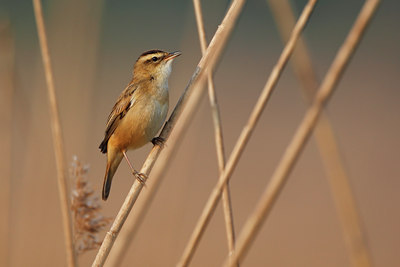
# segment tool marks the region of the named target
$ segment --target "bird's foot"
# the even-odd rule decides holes
[[[161,137],[156,137],[154,138],[150,141],[154,144],[152,145],[158,145],[162,148],[163,148],[165,143],[165,139]]]
[[[148,177],[146,174],[142,173],[140,173],[135,170],[133,173],[137,180],[144,186],[146,185],[146,181]]]

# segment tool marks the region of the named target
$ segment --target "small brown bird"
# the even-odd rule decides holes
[[[104,139],[101,143],[99,147],[102,153],[107,153],[107,164],[103,186],[102,199],[106,200],[109,195],[112,179],[123,157],[126,159],[132,171],[139,181],[143,182],[143,178],[144,174],[138,173],[132,166],[126,154],[127,150],[141,147],[150,141],[154,144],[161,144],[163,141],[160,137],[154,138],[161,127],[166,118],[169,102],[168,81],[171,71],[171,66],[173,59],[182,54],[179,52],[168,53],[160,50],[150,50],[142,54],[137,60],[133,69],[133,76],[131,81],[119,97],[108,118]]]

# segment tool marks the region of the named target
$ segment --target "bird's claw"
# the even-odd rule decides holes
[[[138,171],[134,171],[134,173],[133,173],[137,180],[144,186],[145,186],[147,178],[148,178],[146,174],[137,172]]]
[[[158,145],[162,148],[163,148],[165,143],[165,139],[161,137],[155,137],[150,141],[154,144],[152,145]]]

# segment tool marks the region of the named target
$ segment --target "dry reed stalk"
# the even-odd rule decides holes
[[[231,33],[246,0],[234,0],[212,40],[205,54],[201,59],[197,66],[195,71],[184,92],[161,132],[160,137],[167,141],[169,136],[184,108],[191,98],[193,91],[202,91],[205,72],[213,70],[218,61]],[[127,196],[110,229],[107,233],[92,265],[93,266],[103,266],[106,259],[127,217],[143,187],[143,184],[135,180]],[[148,176],[162,149],[159,145],[155,145],[144,163],[140,172]],[[196,105],[198,101],[192,101],[190,105]]]
[[[0,160],[0,168],[1,172],[0,185],[0,209],[2,212],[0,223],[0,266],[10,266],[10,243],[11,189],[11,184],[12,172],[11,168],[12,146],[12,130],[13,108],[13,96],[15,88],[14,80],[15,76],[15,47],[13,35],[11,31],[10,21],[8,19],[0,20],[0,107],[0,120],[2,124],[0,128],[0,146],[2,150],[2,156]]]
[[[223,188],[230,178],[248,141],[275,86],[294,48],[296,42],[310,17],[316,3],[316,0],[309,0],[305,7],[294,28],[290,38],[273,69],[265,86],[251,114],[247,123],[244,127],[239,138],[235,145],[224,170],[217,184],[214,188],[205,206],[179,262],[177,266],[187,266],[190,261],[204,231],[219,201]],[[235,264],[239,259],[232,259],[232,264]]]
[[[350,185],[348,176],[341,158],[339,149],[330,120],[327,113],[323,109],[315,129],[314,136],[325,168],[338,214],[341,221],[343,233],[349,255],[353,266],[371,266],[371,257],[367,247],[366,239],[363,230],[356,203]],[[319,82],[314,71],[308,49],[304,40],[300,37],[291,59],[291,64],[298,79],[301,83],[303,88],[302,92],[308,103],[311,103]],[[283,41],[286,42],[295,23],[294,13],[290,2],[286,0],[267,0],[271,9],[280,32]]]
[[[51,122],[50,122],[52,131],[54,150],[56,162],[58,186],[63,223],[65,243],[66,247],[67,263],[69,267],[78,266],[74,249],[71,215],[69,211],[68,195],[68,188],[66,170],[64,155],[64,148],[62,136],[62,131],[59,118],[58,108],[55,90],[52,70],[44,22],[42,8],[40,0],[33,0],[34,11],[37,27],[40,46],[45,73],[48,92],[48,97],[50,110]]]
[[[210,71],[207,75],[209,102],[211,107],[214,128],[215,140],[216,146],[218,163],[219,171],[219,176],[221,175],[225,167],[225,157],[223,137],[222,130],[222,126],[217,98],[214,85],[212,74]],[[228,246],[229,254],[234,250],[235,236],[232,207],[230,194],[229,183],[227,183],[223,190],[222,197],[223,208],[225,223]],[[194,8],[195,12],[200,44],[203,56],[207,48],[207,43],[206,39],[202,13],[201,4],[200,0],[193,0]],[[236,264],[239,266],[239,263]]]
[[[273,175],[269,184],[263,194],[254,211],[246,222],[238,238],[233,256],[227,257],[223,266],[234,266],[231,262],[232,258],[239,260],[244,256],[273,206],[287,179],[294,165],[312,132],[317,122],[318,118],[331,96],[349,61],[361,39],[366,28],[378,6],[380,0],[368,0],[364,5],[346,39],[339,50],[320,87],[310,107],[307,111],[301,123],[286,150]]]

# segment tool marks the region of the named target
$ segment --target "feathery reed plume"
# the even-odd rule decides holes
[[[71,204],[71,208],[73,217],[74,230],[75,248],[77,254],[81,254],[89,250],[97,249],[101,244],[101,242],[98,238],[97,234],[106,227],[111,220],[111,218],[106,218],[100,213],[101,207],[98,197],[93,196],[94,191],[91,187],[90,183],[88,182],[87,175],[89,169],[88,165],[82,165],[75,155],[71,164],[70,175],[73,184]]]

